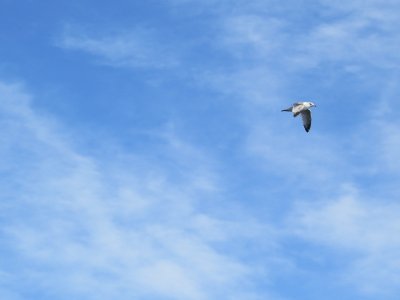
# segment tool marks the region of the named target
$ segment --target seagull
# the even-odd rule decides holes
[[[292,112],[294,117],[296,117],[300,114],[301,114],[304,128],[308,133],[311,127],[311,112],[309,108],[317,106],[312,102],[296,102],[290,107],[286,109],[281,110],[283,111]]]

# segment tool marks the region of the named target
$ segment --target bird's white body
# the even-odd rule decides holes
[[[303,125],[307,133],[310,130],[311,126],[311,112],[309,108],[317,106],[312,102],[297,102],[287,109],[281,110],[284,111],[292,112],[294,117],[299,116],[297,115],[301,114],[303,122]]]

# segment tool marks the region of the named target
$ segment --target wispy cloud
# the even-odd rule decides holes
[[[214,186],[218,176],[201,152],[171,134],[162,134],[168,146],[163,150],[175,168],[165,168],[137,153],[133,156],[115,153],[113,161],[106,157],[96,158],[80,154],[62,126],[36,112],[31,106],[31,97],[20,86],[1,84],[0,91],[2,102],[1,109],[3,127],[1,151],[4,162],[1,167],[8,181],[1,185],[3,198],[2,207],[2,253],[9,256],[9,261],[1,264],[2,273],[11,278],[8,291],[18,289],[22,298],[46,290],[48,298],[67,298],[80,296],[89,299],[104,299],[123,297],[190,299],[208,299],[217,297],[234,298],[238,293],[244,296],[253,294],[252,280],[262,268],[253,269],[251,262],[243,263],[240,258],[244,254],[236,241],[251,243],[259,237],[264,239],[267,233],[272,241],[261,246],[262,251],[274,251],[274,231],[232,209],[229,215],[218,209],[212,210],[207,208],[218,207],[212,202],[220,200],[227,204]],[[183,175],[176,176],[174,169],[179,168]]]
[[[339,256],[345,266],[340,277],[343,282],[355,284],[361,290],[367,293],[392,294],[399,289],[400,273],[398,269],[400,240],[396,234],[400,228],[399,216],[400,208],[397,204],[385,202],[379,199],[370,199],[357,193],[357,189],[347,192],[336,199],[328,199],[324,201],[299,205],[291,217],[291,230],[297,235],[313,243],[330,247],[343,254]]]
[[[247,2],[242,0],[224,1],[169,0],[171,7],[201,15],[207,15],[215,30],[212,35],[216,38],[211,43],[222,45],[222,49],[234,56],[237,60],[232,62],[230,72],[234,64],[239,64],[248,67],[250,62],[256,65],[263,64],[266,69],[274,68],[274,73],[280,71],[286,73],[300,72],[306,70],[318,71],[320,67],[327,77],[331,72],[355,74],[360,77],[368,75],[372,76],[378,70],[391,70],[399,67],[400,62],[396,47],[400,38],[397,30],[399,22],[395,12],[400,7],[396,1],[352,1],[344,5],[339,1],[327,1],[323,0],[315,1],[312,6],[306,5],[306,1],[289,1],[284,4],[276,0]],[[213,17],[209,17],[209,12]]]
[[[88,53],[97,57],[100,63],[116,67],[135,68],[151,68],[160,69],[173,67],[179,64],[177,49],[170,44],[153,30],[139,27],[130,30],[126,30],[118,32],[94,34],[75,29],[67,29],[57,44],[61,47],[70,50],[78,50]]]

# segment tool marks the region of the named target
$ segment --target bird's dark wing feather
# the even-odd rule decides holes
[[[306,132],[310,132],[309,131],[311,127],[311,113],[309,109],[302,111],[301,113],[304,129],[305,127]]]

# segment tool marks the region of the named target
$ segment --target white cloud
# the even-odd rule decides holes
[[[240,59],[257,64],[263,64],[267,70],[273,68],[275,73],[283,70],[287,73],[294,72],[321,67],[325,69],[325,74],[331,63],[335,64],[335,72],[342,71],[352,73],[357,73],[360,77],[371,67],[379,69],[390,69],[399,67],[400,59],[395,45],[400,39],[396,29],[399,23],[393,12],[399,7],[398,3],[392,2],[370,1],[366,3],[357,1],[352,1],[345,5],[338,1],[316,1],[315,5],[320,9],[313,11],[315,18],[302,12],[292,15],[290,5],[277,5],[274,1],[258,2],[254,5],[236,1],[236,5],[244,9],[233,10],[225,15],[220,15],[223,26],[222,37],[217,38],[219,43],[224,43],[227,50]]]
[[[268,18],[256,15],[240,15],[225,19],[224,28],[226,35],[222,41],[228,45],[233,51],[240,51],[240,48],[249,48],[254,51],[253,55],[245,52],[243,55],[239,56],[240,59],[247,59],[255,54],[271,61],[274,59],[273,54],[281,50],[284,45],[282,44],[283,30],[285,28],[286,22],[277,18],[272,17]]]
[[[70,50],[79,50],[98,57],[98,61],[103,64],[115,67],[136,68],[149,68],[162,69],[177,66],[179,62],[177,53],[178,49],[163,39],[160,34],[156,34],[154,30],[143,28],[135,28],[135,29],[118,32],[100,34],[90,34],[82,32],[78,30],[67,30],[58,45],[63,48]]]
[[[19,288],[21,297],[28,297],[27,292],[43,294],[60,299],[82,297],[86,299],[135,298],[208,299],[218,297],[233,298],[237,295],[254,295],[252,281],[268,264],[253,269],[254,260],[243,263],[240,258],[243,253],[240,243],[252,244],[268,235],[272,240],[268,243],[260,243],[258,251],[275,252],[273,231],[239,213],[226,214],[228,199],[221,199],[218,175],[213,168],[213,160],[169,132],[159,136],[165,140],[164,155],[175,167],[168,168],[139,154],[114,153],[112,157],[91,157],[79,153],[66,131],[56,121],[45,117],[32,109],[30,96],[20,86],[0,84],[2,126],[0,152],[3,160],[2,169],[7,180],[1,184],[3,218],[2,222],[3,252],[8,253],[10,264],[3,262],[0,267],[13,286]],[[11,288],[3,293],[11,293]]]
[[[290,232],[310,242],[332,248],[344,255],[336,255],[346,267],[339,271],[341,280],[356,285],[362,292],[380,294],[392,294],[397,291],[400,281],[400,273],[398,269],[400,258],[399,252],[400,248],[400,240],[397,233],[400,229],[400,206],[383,199],[377,200],[367,199],[355,192],[347,192],[338,198],[327,199],[322,202],[308,202],[299,204],[290,219]]]

